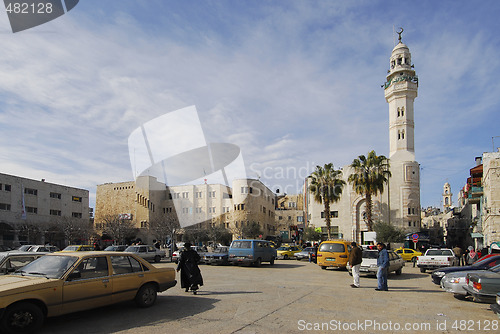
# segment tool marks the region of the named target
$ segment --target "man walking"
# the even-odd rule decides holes
[[[349,255],[348,261],[352,269],[353,281],[355,281],[351,285],[352,288],[359,288],[360,284],[359,282],[360,274],[360,268],[362,260],[362,250],[357,246],[356,242],[352,242],[351,244],[352,248]]]
[[[378,288],[374,289],[377,291],[388,291],[387,279],[388,275],[389,259],[388,253],[385,244],[380,242],[376,244],[379,251],[377,262],[378,269],[377,274]]]

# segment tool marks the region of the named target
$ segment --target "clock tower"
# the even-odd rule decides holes
[[[397,45],[393,48],[390,59],[390,65],[384,86],[385,98],[389,106],[389,133],[390,151],[389,156],[392,176],[389,182],[388,206],[391,223],[408,230],[418,230],[420,226],[420,198],[419,175],[419,165],[415,160],[414,129],[414,100],[417,96],[418,80],[412,65],[411,54],[408,47],[402,43],[401,36],[403,29],[401,28]]]

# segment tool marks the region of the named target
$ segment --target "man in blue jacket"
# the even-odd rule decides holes
[[[380,242],[376,244],[379,251],[377,262],[378,269],[377,274],[378,287],[375,291],[388,291],[387,281],[389,264],[389,258],[387,250],[385,244]]]

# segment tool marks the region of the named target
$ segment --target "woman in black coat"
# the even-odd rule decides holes
[[[203,279],[198,264],[200,260],[200,256],[195,250],[191,249],[191,243],[185,243],[184,246],[185,249],[181,252],[177,268],[177,272],[181,271],[181,286],[187,293],[191,289],[195,295],[198,289],[199,289],[198,285],[203,286]]]

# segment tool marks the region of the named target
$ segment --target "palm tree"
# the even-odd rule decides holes
[[[328,239],[331,239],[330,222],[331,222],[330,211],[330,204],[338,201],[342,193],[343,186],[346,182],[341,179],[342,170],[335,170],[332,163],[324,164],[324,167],[316,166],[316,170],[310,176],[312,180],[310,188],[311,192],[313,192],[315,201],[324,204],[324,212],[328,234]]]
[[[391,175],[389,161],[384,155],[377,156],[373,149],[367,156],[361,155],[356,159],[355,158],[350,166],[354,171],[349,177],[348,180],[352,185],[355,192],[360,195],[364,195],[366,200],[367,214],[367,225],[369,231],[373,231],[372,210],[372,196],[376,196],[383,193],[384,187]]]

